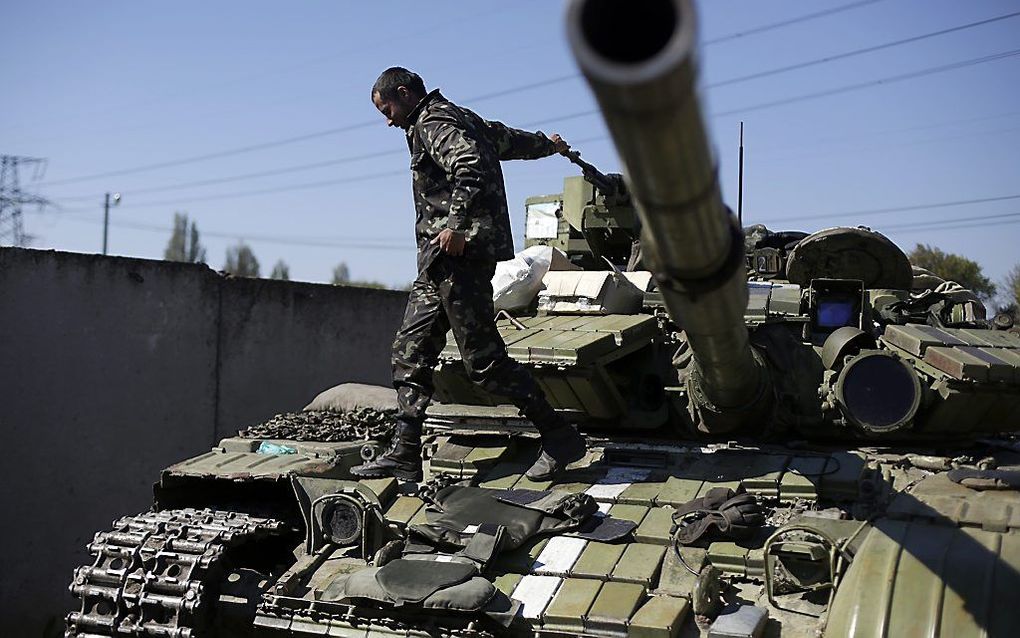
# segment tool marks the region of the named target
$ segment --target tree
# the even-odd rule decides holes
[[[351,280],[349,269],[345,262],[341,262],[333,269],[332,283],[335,285],[343,285],[368,288],[387,289],[390,287],[385,284],[377,281],[363,280]]]
[[[383,289],[389,289],[389,286],[381,282],[368,280],[356,280],[350,281],[347,285],[358,287],[368,288]]]
[[[174,227],[164,253],[164,259],[169,261],[193,263],[206,263],[206,249],[200,244],[198,231],[194,220],[189,225],[188,214],[174,212]]]
[[[1003,281],[1002,304],[999,308],[999,312],[1008,314],[1012,317],[1015,325],[1020,325],[1020,262],[1009,271]]]
[[[349,269],[345,262],[341,262],[333,269],[332,282],[334,285],[341,284],[346,284],[350,282],[350,274]]]
[[[938,248],[918,243],[908,256],[910,261],[914,265],[928,270],[944,279],[954,281],[971,290],[980,298],[985,301],[989,301],[995,296],[996,287],[988,277],[983,274],[981,267],[978,263],[959,255],[944,252]]]
[[[275,264],[270,275],[270,279],[281,280],[290,281],[289,271],[289,267],[281,258]]]
[[[226,262],[223,268],[224,271],[235,276],[242,277],[259,277],[260,273],[260,268],[259,263],[252,250],[245,242],[239,241],[238,245],[227,248]]]
[[[1020,306],[1020,263],[1017,263],[1007,274],[1004,281],[1004,285],[1007,305]]]

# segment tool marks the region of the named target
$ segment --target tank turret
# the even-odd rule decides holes
[[[567,29],[573,52],[598,101],[625,168],[628,186],[641,219],[646,263],[651,267],[670,315],[684,330],[694,358],[686,376],[692,416],[701,431],[720,433],[736,429],[755,419],[767,405],[770,395],[767,368],[750,343],[743,316],[748,300],[742,231],[722,201],[716,168],[697,95],[696,27],[692,8],[687,0],[658,0],[637,5],[599,0],[579,0],[568,5]]]
[[[565,177],[563,192],[556,194],[529,197],[526,202],[525,247],[540,245],[550,246],[561,250],[573,264],[588,270],[605,269],[608,262],[615,267],[636,270],[640,265],[640,223],[622,175],[611,173],[607,174],[582,159],[578,151],[572,150],[563,154],[581,170],[583,175]]]

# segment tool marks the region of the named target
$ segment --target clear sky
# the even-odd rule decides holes
[[[387,128],[369,100],[370,85],[385,66],[407,65],[453,100],[514,126],[560,133],[603,171],[619,171],[619,162],[565,43],[562,3],[551,0],[467,3],[448,0],[176,2],[7,0],[0,11],[0,49],[4,96],[0,104],[0,153],[47,158],[46,174],[35,181],[23,170],[22,187],[59,203],[42,213],[27,209],[24,223],[35,247],[99,253],[104,192],[122,192],[122,204],[112,210],[110,253],[160,259],[176,210],[196,219],[211,267],[222,268],[227,247],[246,239],[267,272],[283,258],[295,280],[329,281],[335,264],[346,261],[353,277],[402,285],[414,278],[413,215],[406,148],[401,131]],[[1020,15],[994,20],[1020,11],[1017,0],[772,0],[701,0],[703,93],[720,158],[724,195],[736,207],[738,122],[745,121],[745,222],[808,231],[839,224],[870,224],[908,250],[919,241],[974,258],[997,283],[1020,258]],[[557,192],[574,167],[561,157],[504,165],[512,218],[520,248],[525,197]]]

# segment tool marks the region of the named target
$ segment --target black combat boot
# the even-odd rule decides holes
[[[524,411],[540,433],[542,447],[538,458],[525,474],[528,479],[535,481],[543,481],[551,479],[573,462],[582,459],[587,452],[585,439],[570,425],[544,400]]]
[[[403,422],[399,422],[389,447],[386,451],[371,461],[351,468],[351,473],[355,476],[361,478],[378,478],[393,477],[403,480],[419,482],[423,479],[421,448],[421,428]]]

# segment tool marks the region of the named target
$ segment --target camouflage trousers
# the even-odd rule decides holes
[[[410,292],[402,324],[395,337],[392,353],[393,383],[396,388],[401,420],[413,427],[420,428],[434,390],[433,371],[446,341],[447,331],[451,329],[460,351],[468,376],[472,381],[491,393],[507,397],[526,414],[545,415],[553,412],[543,393],[526,368],[508,356],[505,344],[496,327],[492,297],[491,280],[495,270],[495,262],[440,255],[415,279]],[[540,427],[539,419],[532,419]]]

